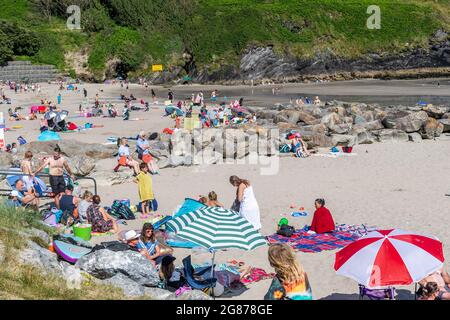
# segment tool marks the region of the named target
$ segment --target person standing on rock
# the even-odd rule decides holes
[[[45,167],[49,166],[50,183],[54,197],[55,203],[58,209],[59,207],[59,196],[66,191],[66,183],[64,177],[64,169],[67,171],[71,179],[75,181],[75,177],[70,168],[67,161],[62,155],[61,149],[57,145],[54,150],[54,154],[53,157],[47,158],[43,163],[36,171],[33,175],[33,178],[38,173],[44,169]]]

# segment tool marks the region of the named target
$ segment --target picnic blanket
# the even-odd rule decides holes
[[[330,250],[333,250],[344,247],[362,237],[348,231],[340,231],[338,230],[332,233],[322,234],[308,234],[309,227],[306,226],[302,229],[296,230],[294,234],[289,238],[276,234],[266,237],[270,244],[279,242],[288,244],[294,249],[302,252],[313,253]]]

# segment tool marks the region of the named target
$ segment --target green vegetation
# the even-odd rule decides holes
[[[105,69],[108,61],[114,59],[121,62],[121,71],[143,73],[153,63],[184,66],[183,51],[193,54],[197,66],[208,64],[214,68],[224,63],[235,64],[240,54],[250,45],[273,45],[276,51],[287,53],[300,57],[312,57],[319,51],[331,51],[345,58],[354,58],[369,52],[398,52],[414,47],[427,45],[429,37],[439,28],[450,29],[450,0],[367,0],[353,1],[331,0],[108,0],[57,0],[53,1],[29,0],[3,0],[0,19],[19,23],[21,27],[31,30],[29,34],[38,34],[40,46],[36,53],[33,47],[27,53],[13,51],[3,40],[6,32],[0,33],[0,63],[15,56],[29,56],[33,62],[55,64],[61,69],[72,69],[65,65],[64,52],[89,48],[88,68],[99,76]],[[65,21],[68,16],[65,11],[68,4],[79,4],[82,10],[81,17],[82,31],[66,29]],[[371,5],[378,5],[381,9],[381,30],[370,30],[366,29],[367,9]]]
[[[34,228],[45,231],[51,235],[53,231],[40,223],[39,214],[35,212],[23,209],[17,210],[0,203],[0,299],[46,299],[75,300],[84,299],[88,300],[109,299],[124,299],[123,292],[117,288],[96,284],[92,278],[86,277],[81,285],[81,290],[73,289],[69,289],[65,280],[59,277],[50,275],[44,275],[41,270],[29,265],[22,265],[17,263],[16,255],[18,251],[23,249],[26,245],[26,240],[22,234],[31,228]],[[37,237],[31,239],[42,246],[46,245]]]

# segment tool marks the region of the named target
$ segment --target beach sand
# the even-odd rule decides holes
[[[263,235],[273,234],[281,217],[287,217],[291,225],[300,228],[312,221],[314,199],[324,198],[337,223],[364,224],[381,228],[399,228],[435,236],[443,242],[445,256],[450,257],[449,207],[450,198],[444,195],[450,192],[448,176],[450,169],[450,137],[444,135],[435,141],[425,141],[421,143],[379,143],[371,145],[359,145],[354,148],[355,156],[335,158],[311,157],[306,159],[280,158],[278,174],[262,176],[259,166],[250,164],[222,165],[213,165],[205,167],[182,167],[161,170],[161,175],[153,177],[154,191],[160,206],[158,213],[165,215],[171,214],[186,197],[196,198],[200,194],[204,195],[213,190],[218,194],[219,200],[227,206],[231,206],[236,190],[228,183],[229,175],[237,175],[251,181],[260,207],[263,227],[261,231]],[[146,119],[137,121],[124,121],[120,118],[75,118],[70,120],[80,125],[89,122],[105,126],[80,133],[62,134],[63,139],[73,139],[84,142],[105,143],[108,136],[134,136],[141,130],[160,132],[164,127],[173,126],[173,119],[162,118],[164,106],[153,106],[150,112],[131,112],[131,118]],[[327,251],[319,253],[298,253],[298,258],[307,272],[313,291],[314,299],[357,299],[358,285],[352,280],[336,275],[333,269],[335,251]],[[245,261],[246,265],[263,268],[269,272],[273,272],[267,260],[267,246],[250,252],[231,250],[217,253],[216,258],[218,263],[233,259]],[[138,202],[137,184],[127,184],[98,188],[104,205],[109,205],[115,199],[129,198],[133,204]],[[7,127],[23,124],[23,128],[6,133],[6,143],[10,143],[21,134],[28,141],[35,141],[39,134],[39,120],[34,121],[7,122]],[[249,290],[231,298],[263,300],[270,283],[270,279],[249,285]],[[99,97],[117,97],[122,90],[119,85],[86,85],[91,102],[100,87],[105,90]],[[63,91],[63,105],[74,117],[83,94]],[[27,106],[38,104],[38,98],[32,93],[17,95],[8,90],[7,95],[13,97],[13,106]],[[291,217],[290,204],[305,208],[310,214],[306,217]],[[413,286],[398,287],[401,299],[413,299]],[[57,94],[56,86],[44,84],[43,89],[54,102]],[[115,159],[98,161],[97,166],[104,170],[115,167]],[[175,249],[176,264],[181,264],[182,258],[189,254],[191,250]],[[137,99],[151,100],[148,96],[142,97],[142,87],[130,86]],[[143,220],[135,220],[120,229],[138,229],[142,226]],[[195,256],[196,261],[210,259],[209,254]],[[96,242],[114,239],[110,237],[97,237]],[[7,114],[7,106],[1,105],[2,110]],[[117,102],[120,112],[123,104]],[[160,89],[161,94],[167,92]]]

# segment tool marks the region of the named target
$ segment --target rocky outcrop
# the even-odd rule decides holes
[[[304,58],[295,57],[286,53],[277,53],[272,45],[264,46],[250,46],[241,55],[239,65],[234,65],[222,63],[219,68],[212,69],[209,65],[197,66],[190,74],[195,82],[204,83],[212,82],[233,83],[250,83],[291,82],[308,81],[316,79],[339,80],[348,80],[358,78],[418,77],[422,73],[431,76],[445,76],[450,74],[450,38],[448,33],[439,29],[435,34],[431,35],[427,46],[412,48],[397,53],[381,52],[370,52],[358,58],[343,58],[328,48],[316,52],[312,57]],[[151,80],[154,84],[174,82],[179,82],[182,77],[183,68],[177,66],[154,76]]]
[[[118,274],[123,274],[140,285],[155,286],[159,283],[159,275],[156,269],[143,255],[138,252],[130,251],[124,251],[116,252],[105,249],[96,251],[82,257],[76,264],[80,269],[100,279],[108,279],[113,277]]]
[[[111,158],[113,154],[117,151],[115,146],[109,145],[105,145],[93,143],[91,144],[78,141],[65,139],[65,140],[56,141],[40,142],[36,141],[34,142],[28,143],[24,149],[24,151],[32,151],[34,155],[40,154],[44,154],[49,155],[53,154],[54,147],[55,148],[57,144],[61,149],[63,153],[70,158],[80,156],[84,156],[91,159],[95,160],[99,160]]]

